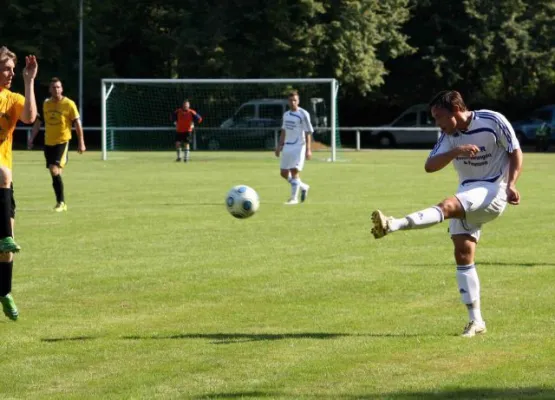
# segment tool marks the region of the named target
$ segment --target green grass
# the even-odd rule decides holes
[[[321,161],[328,156],[319,152],[307,165],[302,178],[313,186],[307,203],[296,207],[282,206],[290,192],[271,153],[193,154],[192,164],[175,163],[173,153],[115,153],[104,163],[97,152],[79,156],[73,153],[64,178],[69,212],[53,214],[54,198],[50,180],[40,152],[16,152],[14,176],[18,212],[15,237],[23,249],[16,257],[13,294],[21,313],[19,322],[0,319],[0,399],[150,399],[154,398],[229,399],[346,399],[555,398],[555,347],[553,301],[555,297],[554,221],[555,159],[551,154],[525,154],[525,169],[519,185],[523,202],[484,228],[476,260],[482,284],[482,308],[490,332],[470,340],[458,337],[468,317],[457,292],[451,244],[444,224],[426,230],[398,233],[377,242],[369,237],[369,213],[376,208],[400,216],[436,203],[457,189],[453,168],[431,175],[422,171],[426,151],[374,151],[342,154],[343,161],[333,164]],[[262,200],[259,212],[249,220],[234,220],[224,208],[226,190],[241,182],[256,188]]]

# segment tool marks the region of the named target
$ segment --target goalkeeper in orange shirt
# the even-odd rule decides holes
[[[176,130],[175,143],[177,155],[176,162],[180,162],[182,159],[185,163],[189,161],[190,150],[190,146],[193,136],[194,123],[202,123],[202,117],[194,109],[190,108],[190,104],[189,100],[185,100],[182,106],[173,112],[172,118],[176,126]],[[183,159],[181,153],[183,147]]]

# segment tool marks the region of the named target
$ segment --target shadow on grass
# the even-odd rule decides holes
[[[528,267],[533,267],[546,266],[555,267],[555,263],[539,262],[500,262],[480,261],[476,261],[476,266],[483,266],[481,265],[490,266],[505,266]],[[410,264],[405,264],[408,266],[426,267],[433,266],[439,266],[443,265],[448,266],[454,266],[454,264],[444,263],[412,263]]]
[[[285,392],[246,391],[242,392],[216,393],[192,397],[196,400],[223,399],[258,398],[302,398],[352,400],[388,399],[393,400],[415,400],[425,399],[440,400],[457,399],[462,400],[489,399],[555,399],[555,390],[551,388],[531,387],[526,388],[483,388],[461,389],[449,389],[441,391],[427,392],[400,392],[351,395],[339,394],[332,394],[328,395],[320,394],[289,394]]]
[[[93,336],[77,336],[73,337],[65,337],[45,338],[44,338],[39,339],[43,342],[55,343],[55,342],[76,341],[85,341],[97,339],[97,337]]]
[[[170,335],[144,335],[146,336],[136,335],[124,336],[123,339],[132,340],[186,339],[198,339],[211,340],[215,344],[221,344],[260,341],[269,341],[295,339],[328,340],[344,337],[367,337],[388,338],[419,337],[427,335],[403,333],[362,334],[335,333],[307,332],[295,333],[273,334],[269,333],[263,334],[237,333],[186,333]]]

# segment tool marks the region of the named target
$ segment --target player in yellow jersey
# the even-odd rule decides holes
[[[37,111],[34,90],[34,80],[37,74],[38,66],[35,56],[31,55],[26,57],[26,65],[23,71],[23,76],[25,88],[25,96],[9,91],[15,74],[14,70],[17,60],[15,54],[5,47],[0,47],[0,301],[5,315],[12,320],[17,320],[19,313],[11,295],[13,270],[13,253],[19,252],[20,248],[13,239],[13,231],[15,212],[15,203],[13,195],[12,171],[12,146],[14,130],[18,120],[27,123],[31,123],[36,119]]]
[[[56,204],[54,209],[57,212],[67,211],[67,207],[64,196],[64,188],[62,178],[62,172],[68,160],[68,152],[69,142],[72,136],[71,130],[74,125],[78,139],[78,154],[83,153],[86,149],[84,141],[84,136],[80,120],[80,115],[74,102],[63,94],[63,87],[60,79],[55,77],[51,79],[49,91],[52,96],[45,100],[43,106],[43,114],[37,118],[33,127],[32,134],[29,140],[28,148],[31,149],[35,138],[39,131],[42,119],[45,124],[45,140],[44,153],[46,161],[46,166],[50,171],[51,176],[56,199]]]

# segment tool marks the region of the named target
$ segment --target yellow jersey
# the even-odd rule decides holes
[[[0,88],[0,166],[3,166],[12,169],[12,151],[13,135],[15,127],[24,107],[25,101],[25,97],[20,94],[11,92],[11,91],[5,88]]]
[[[43,104],[43,115],[41,118],[45,124],[45,145],[51,146],[71,141],[72,135],[71,131],[74,120],[81,118],[75,104],[72,100],[66,97],[62,97],[59,101],[56,101],[51,98],[46,99]]]

